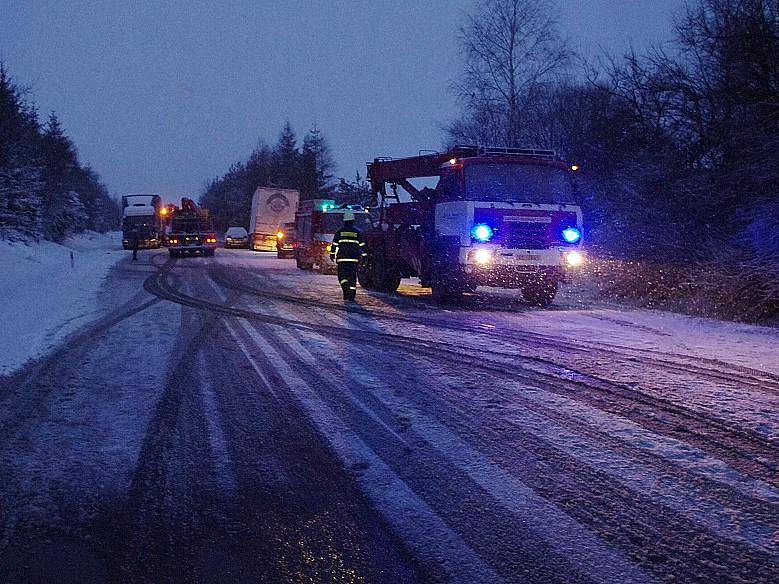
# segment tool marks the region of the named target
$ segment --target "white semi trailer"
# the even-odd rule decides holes
[[[285,223],[294,222],[300,196],[298,190],[267,187],[258,187],[253,196],[251,208],[250,229],[250,249],[257,251],[276,251],[276,235],[280,226]]]

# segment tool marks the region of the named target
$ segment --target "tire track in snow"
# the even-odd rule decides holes
[[[279,293],[277,282],[274,290],[252,287],[237,281],[222,267],[215,266],[212,275],[218,283],[242,292],[295,304],[339,312],[361,314],[370,318],[404,322],[489,337],[528,346],[544,346],[563,351],[596,351],[600,354],[609,354],[619,357],[638,355],[641,363],[680,372],[731,382],[735,379],[745,385],[779,395],[779,375],[753,368],[704,357],[668,352],[656,349],[632,347],[597,341],[564,341],[559,338],[527,330],[518,331],[492,325],[487,331],[481,327],[439,318],[430,318],[420,315],[409,316],[404,314],[390,313],[386,309],[373,306],[356,308],[323,301],[319,298],[311,298]],[[263,275],[253,274],[262,280]]]
[[[698,523],[709,526],[722,538],[727,540],[735,536],[729,533],[729,526],[737,524],[739,517],[730,515],[728,511],[721,513],[717,502],[712,502],[707,510],[697,511],[698,501],[688,498],[686,504],[672,500],[675,488],[684,488],[683,484],[677,482],[676,487],[670,486],[664,488],[664,492],[649,493],[656,499],[665,504],[669,504],[679,512],[695,517]],[[750,525],[747,520],[742,542],[751,545],[756,544],[770,555],[771,542],[776,532],[768,525]],[[637,482],[630,473],[624,472],[626,468],[634,467],[629,458],[611,462],[609,468],[612,476],[636,490],[643,492],[651,491],[651,483],[642,480]],[[525,419],[522,423],[533,422],[534,433],[541,432],[543,439],[565,451],[566,447],[555,434],[569,432],[563,427],[545,429],[543,421]],[[598,464],[598,454],[591,443],[587,452],[577,451],[577,456],[593,466],[604,466]],[[349,364],[350,369],[360,369],[359,360],[352,359]],[[322,358],[312,358],[308,361],[311,366],[321,365]],[[384,385],[375,379],[365,387],[375,387]],[[371,373],[363,368],[359,376],[372,378]],[[287,337],[292,334],[281,330],[277,335]],[[641,476],[640,468],[631,470]],[[366,358],[370,357],[364,351],[360,351]],[[300,331],[295,331],[296,336],[301,337]],[[285,338],[284,342],[294,342]],[[388,390],[384,395],[392,395]],[[306,350],[299,346],[299,351]],[[316,343],[317,347],[322,343]]]
[[[361,468],[361,474],[357,479],[362,489],[392,527],[420,559],[434,562],[446,575],[449,581],[467,583],[498,582],[502,579],[439,518],[437,514],[408,487],[337,415],[317,394],[286,362],[266,340],[254,330],[248,321],[241,319],[237,322],[277,370],[291,395],[295,398],[347,468]],[[250,352],[244,353],[255,369],[261,369]],[[218,294],[223,295],[221,290],[212,283]],[[238,339],[237,334],[231,329],[231,334]]]
[[[650,429],[675,437],[693,441],[699,446],[710,449],[739,469],[754,474],[761,479],[773,483],[778,480],[774,471],[776,467],[776,451],[764,437],[716,418],[678,405],[669,401],[608,380],[563,369],[547,360],[508,354],[504,357],[524,360],[519,372],[516,365],[485,359],[483,355],[477,357],[452,349],[450,343],[429,340],[421,341],[402,335],[311,324],[301,321],[234,308],[185,295],[171,289],[162,277],[145,282],[150,291],[182,304],[231,316],[239,316],[256,321],[323,333],[342,338],[369,338],[388,347],[407,352],[415,358],[426,357],[436,363],[441,361],[459,365],[466,363],[475,368],[503,375],[510,379],[528,379],[532,373],[550,388],[565,387],[556,391],[596,404],[603,409],[621,414]],[[532,364],[538,366],[531,371]],[[732,444],[738,442],[738,449]]]
[[[649,582],[651,578],[588,530],[530,489],[517,479],[490,461],[453,432],[429,416],[415,410],[413,433],[429,443],[444,456],[448,463],[464,472],[467,476],[520,522],[522,526],[538,534],[553,549],[594,581],[607,583],[620,581]],[[390,397],[393,389],[353,360],[348,364],[363,387],[381,387],[386,389],[380,395],[375,391],[369,392],[391,412],[397,412],[398,408],[411,408],[410,404],[397,397]],[[296,355],[312,369],[322,370],[322,358],[315,355],[302,344],[310,340],[282,329],[274,329],[272,334],[279,338],[279,344],[291,347]],[[337,352],[338,348],[332,341],[322,339],[331,351]],[[283,309],[276,305],[276,309],[284,313]]]

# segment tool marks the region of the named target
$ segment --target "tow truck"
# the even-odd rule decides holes
[[[198,208],[192,199],[182,198],[181,208],[174,208],[168,217],[169,230],[167,235],[166,242],[171,257],[181,256],[187,253],[201,252],[205,256],[214,256],[217,243],[217,236],[209,217],[207,209]]]
[[[396,291],[402,277],[418,277],[423,287],[431,287],[434,301],[454,300],[465,292],[474,292],[478,285],[521,289],[525,301],[544,307],[553,301],[559,285],[570,271],[580,267],[584,263],[582,209],[575,202],[577,165],[561,161],[554,151],[524,148],[490,148],[471,146],[457,146],[446,152],[426,154],[399,159],[377,158],[367,166],[372,193],[371,207],[379,206],[374,227],[365,233],[369,257],[359,267],[359,281],[363,287],[388,292]],[[437,178],[435,188],[415,186],[410,179]]]
[[[296,263],[299,269],[308,270],[316,268],[319,272],[328,274],[336,272],[336,265],[329,259],[329,250],[335,234],[343,225],[343,216],[345,211],[350,210],[354,212],[356,226],[364,232],[371,227],[371,220],[369,214],[363,207],[355,205],[343,205],[337,206],[335,200],[327,199],[314,199],[300,202],[295,217],[295,231],[296,235],[295,250]]]

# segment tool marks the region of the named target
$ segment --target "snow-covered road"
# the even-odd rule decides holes
[[[457,305],[438,308],[417,284],[403,282],[398,295],[359,292],[357,306],[342,305],[335,277],[297,271],[294,262],[252,252],[219,250],[216,257],[169,260],[163,252],[145,252],[138,266],[122,261],[101,290],[109,300],[102,317],[52,353],[0,382],[0,581],[226,581],[511,582],[777,581],[779,557],[779,331],[655,312],[586,306],[565,296],[548,311],[525,307],[511,293],[483,291]]]

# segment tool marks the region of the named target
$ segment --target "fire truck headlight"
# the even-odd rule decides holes
[[[494,233],[493,229],[489,225],[482,223],[474,226],[471,231],[472,236],[477,240],[483,242],[489,241],[493,237]]]
[[[565,261],[567,266],[573,267],[577,267],[581,266],[584,262],[584,256],[581,252],[577,251],[570,251],[565,253]]]
[[[490,264],[493,260],[493,254],[491,250],[487,249],[478,249],[472,253],[472,258],[475,263],[482,265]]]
[[[573,227],[569,227],[561,231],[563,238],[566,242],[571,244],[579,242],[581,239],[581,233],[579,229]]]

